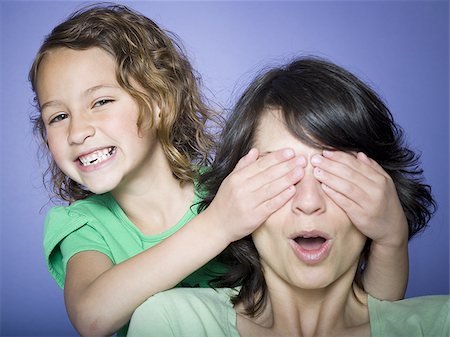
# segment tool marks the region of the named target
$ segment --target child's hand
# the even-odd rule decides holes
[[[408,232],[407,221],[394,184],[391,178],[380,165],[361,152],[354,155],[338,151],[323,151],[323,155],[315,155],[311,160],[314,170],[314,175],[322,184],[324,192],[338,205],[345,211],[354,225],[365,235],[373,240],[375,244],[394,247],[407,242]]]
[[[284,205],[295,193],[295,185],[304,175],[304,168],[307,160],[303,157],[295,157],[294,151],[290,149],[282,149],[260,157],[258,150],[253,149],[240,160],[233,171],[223,181],[213,201],[205,212],[213,215],[212,221],[219,226],[219,230],[224,230],[230,242],[237,240],[251,233],[260,225],[274,212]]]

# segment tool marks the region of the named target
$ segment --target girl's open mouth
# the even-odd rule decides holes
[[[113,147],[110,147],[95,151],[86,155],[85,155],[78,157],[81,166],[85,167],[98,164],[104,161],[105,161],[113,155],[114,155],[115,151],[116,151],[116,147],[112,146]]]

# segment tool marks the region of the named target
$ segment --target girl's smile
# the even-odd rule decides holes
[[[116,149],[115,145],[110,147],[106,147],[102,149],[94,150],[82,155],[78,156],[76,160],[78,165],[79,165],[80,169],[86,172],[92,171],[100,168],[106,165],[113,160],[116,153]]]

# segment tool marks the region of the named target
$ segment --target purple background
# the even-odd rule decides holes
[[[378,2],[356,1],[351,2],[332,1],[328,2],[125,2],[152,18],[163,27],[176,33],[181,38],[195,67],[201,73],[209,97],[226,107],[231,104],[258,69],[302,53],[324,56],[346,67],[370,83],[388,103],[396,119],[403,127],[413,148],[423,152],[422,159],[426,177],[439,204],[439,209],[426,232],[410,243],[411,270],[407,297],[429,294],[449,294],[449,115],[449,4],[445,1],[390,1]],[[1,31],[1,173],[1,336],[63,336],[76,335],[66,316],[62,293],[46,269],[42,250],[43,220],[50,203],[40,181],[43,168],[38,165],[35,143],[28,118],[32,110],[32,95],[27,78],[27,72],[44,36],[74,9],[80,6],[80,2],[40,2],[4,1],[0,3]]]

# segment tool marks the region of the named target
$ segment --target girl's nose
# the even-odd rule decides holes
[[[86,116],[75,116],[74,117],[72,113],[68,134],[68,140],[69,144],[82,144],[87,138],[92,137],[95,133],[95,128]]]
[[[325,202],[324,193],[322,189],[321,184],[313,175],[310,169],[301,180],[297,183],[296,188],[296,193],[292,200],[292,208],[293,212],[302,214],[311,215],[315,213],[319,214],[325,211]]]

